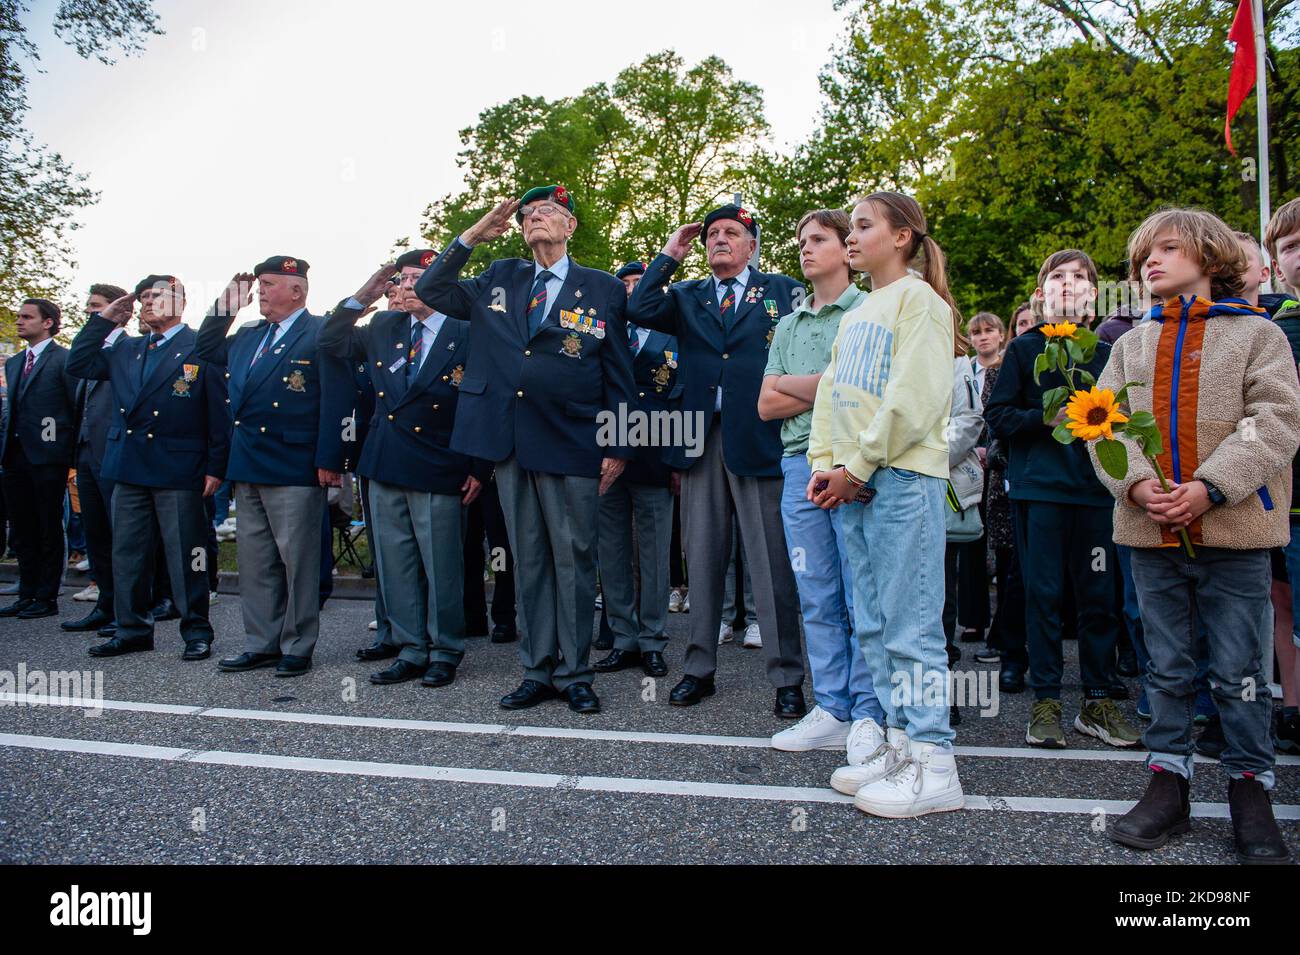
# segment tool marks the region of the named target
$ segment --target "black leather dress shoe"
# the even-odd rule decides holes
[[[592,642],[592,649],[603,651],[611,650],[614,645],[614,637],[611,635],[600,635]]]
[[[113,618],[102,610],[94,609],[86,616],[74,621],[67,621],[60,624],[61,629],[67,632],[79,632],[97,630],[113,622]]]
[[[686,675],[679,682],[670,693],[669,703],[676,706],[689,706],[697,704],[706,697],[713,695],[716,691],[713,677],[705,678]]]
[[[500,702],[501,707],[508,710],[526,709],[556,697],[557,693],[552,687],[533,680],[525,679],[516,690],[502,698]]]
[[[163,598],[159,603],[152,608],[151,613],[156,622],[179,619],[180,614],[171,598]]]
[[[778,717],[788,719],[798,719],[806,715],[807,709],[801,686],[796,685],[779,688],[776,692],[776,698],[774,706],[774,714]]]
[[[371,674],[369,679],[372,684],[379,685],[392,685],[420,678],[424,674],[426,667],[401,659],[397,659],[387,668]]]
[[[1141,674],[1135,650],[1126,640],[1123,645],[1117,649],[1116,671],[1119,676],[1130,678],[1136,678]]]
[[[182,660],[191,661],[206,659],[211,656],[211,641],[204,639],[198,639],[193,641],[188,642],[182,656]]]
[[[491,643],[509,643],[518,640],[518,633],[515,627],[506,625],[498,624],[493,627],[491,634]]]
[[[53,601],[34,600],[29,606],[16,613],[17,619],[34,619],[58,615],[57,603]]]
[[[648,651],[643,653],[641,661],[643,671],[646,675],[654,677],[661,677],[666,675],[668,671],[666,662],[662,653],[658,651]]]
[[[599,700],[589,684],[581,682],[566,687],[562,695],[567,699],[569,707],[572,711],[579,713],[599,713],[601,708]]]
[[[140,637],[128,638],[114,637],[106,643],[90,647],[87,652],[94,657],[108,657],[122,655],[134,652],[151,651],[154,647],[152,637]]]
[[[0,616],[5,617],[16,617],[21,611],[25,610],[35,602],[34,598],[21,598],[13,603],[0,608]]]
[[[369,662],[392,658],[398,655],[399,649],[395,646],[385,644],[381,642],[377,642],[371,645],[357,650],[355,656],[358,661]]]
[[[999,688],[1002,693],[1019,693],[1025,690],[1025,672],[1024,667],[1004,661],[999,676]]]
[[[118,629],[114,620],[105,625],[100,627],[97,631],[98,635],[110,639],[116,635]]]
[[[218,662],[218,668],[225,672],[243,672],[265,667],[277,665],[281,659],[281,653],[255,653],[245,652],[237,657],[223,659]]]
[[[449,685],[455,680],[456,672],[456,666],[445,662],[436,661],[430,663],[421,681],[422,685],[433,688]]]
[[[593,663],[592,667],[597,672],[614,672],[640,665],[642,661],[642,654],[637,650],[614,649],[605,657]]]
[[[282,656],[276,668],[275,677],[296,677],[304,675],[311,669],[311,657],[287,655]]]

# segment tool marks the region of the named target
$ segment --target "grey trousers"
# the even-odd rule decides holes
[[[245,651],[252,653],[276,653],[311,658],[319,633],[321,562],[321,532],[327,491],[320,487],[262,485],[237,482],[235,489],[238,513],[238,564],[241,600],[245,630]]]
[[[712,677],[716,669],[717,641],[728,562],[732,549],[732,515],[737,521],[758,613],[768,680],[777,688],[801,684],[804,674],[799,628],[797,589],[790,564],[781,516],[782,477],[742,477],[725,468],[720,421],[716,415],[706,437],[700,459],[681,477],[681,513],[686,560],[690,575],[690,642],[685,655],[684,673],[701,678]]]
[[[154,636],[153,618],[156,541],[160,534],[173,600],[180,614],[179,631],[186,643],[201,640],[213,641],[214,633],[209,618],[207,519],[201,491],[154,488],[116,481],[112,499],[112,564],[115,619],[120,639]]]
[[[465,511],[458,495],[437,494],[371,481],[369,487],[374,528],[376,575],[391,632],[391,644],[400,648],[399,658],[418,666],[438,662],[459,666],[466,644],[463,599],[463,562]]]
[[[578,682],[591,684],[593,673],[589,663],[596,585],[596,537],[599,479],[547,474],[520,469],[513,454],[506,461],[496,464],[496,479],[514,561],[520,628],[519,655],[526,677],[561,691]]]
[[[599,498],[598,545],[601,585],[607,619],[618,649],[662,652],[667,644],[668,565],[672,526],[672,491],[667,488],[631,483],[620,478]],[[634,581],[639,567],[640,581],[639,600]]]

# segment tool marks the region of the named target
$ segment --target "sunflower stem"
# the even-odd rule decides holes
[[[1152,464],[1162,488],[1165,493],[1171,493],[1171,489],[1161,466],[1157,458],[1151,455],[1147,455],[1148,461]],[[1196,554],[1185,527],[1181,527],[1178,532],[1185,550],[1189,557],[1194,559]]]

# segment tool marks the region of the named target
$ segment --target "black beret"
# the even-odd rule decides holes
[[[259,277],[264,274],[272,274],[305,277],[310,265],[303,259],[288,256],[278,255],[269,258],[255,266],[253,272],[255,277]]]
[[[731,219],[740,223],[753,235],[757,238],[757,224],[752,214],[740,206],[733,204],[727,204],[712,211],[704,218],[699,241],[704,242],[709,228],[713,222],[725,219]]]
[[[143,292],[147,289],[153,288],[160,284],[174,287],[177,283],[176,277],[169,275],[151,274],[137,283],[134,289],[134,297],[138,302]]]
[[[634,260],[627,263],[616,272],[615,277],[621,279],[628,276],[645,274],[646,266],[642,261]]]
[[[429,267],[438,255],[437,250],[427,249],[415,249],[406,252],[396,259],[395,264],[397,268],[413,267],[423,269]]]

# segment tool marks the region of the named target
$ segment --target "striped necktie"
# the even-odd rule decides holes
[[[537,277],[534,284],[527,309],[527,317],[529,330],[531,335],[536,333],[546,314],[545,304],[547,299],[546,283],[556,276],[549,270],[543,270]]]

